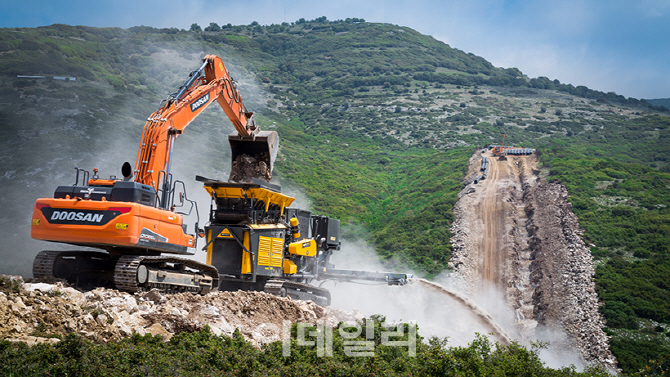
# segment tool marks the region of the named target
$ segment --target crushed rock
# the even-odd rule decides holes
[[[242,154],[236,157],[232,164],[228,182],[251,182],[252,178],[258,178],[269,182],[272,177],[272,172],[270,166],[270,157],[269,153],[261,153],[253,156]]]
[[[557,183],[542,182],[525,194],[530,205],[525,208],[529,216],[527,228],[531,236],[530,249],[533,256],[531,282],[536,286],[534,299],[535,313],[540,322],[554,323],[563,328],[576,342],[582,354],[587,361],[600,361],[605,367],[616,367],[616,361],[609,348],[608,337],[603,330],[604,322],[599,310],[600,304],[593,279],[595,275],[593,260],[589,249],[585,244],[581,236],[583,232],[579,225],[577,216],[572,212],[566,187]]]
[[[232,335],[236,328],[255,346],[259,347],[263,344],[281,339],[283,322],[316,324],[321,323],[334,327],[340,322],[363,318],[358,312],[348,312],[322,307],[310,301],[297,301],[260,292],[212,292],[204,296],[189,293],[163,294],[156,290],[131,294],[113,289],[97,288],[85,293],[59,283],[54,284],[40,283],[21,283],[21,292],[0,292],[0,338],[32,344],[58,341],[47,337],[56,334],[64,335],[73,332],[95,342],[115,341],[135,334],[144,335],[148,333],[163,336],[166,341],[176,333],[197,331],[208,326],[213,333],[219,335]]]

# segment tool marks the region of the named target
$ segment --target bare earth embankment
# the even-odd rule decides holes
[[[297,301],[260,292],[213,292],[204,296],[188,293],[164,294],[154,291],[131,294],[113,289],[99,288],[85,293],[61,284],[28,283],[20,285],[20,291],[10,290],[0,293],[0,338],[30,343],[55,342],[58,340],[45,337],[55,334],[65,335],[74,332],[92,341],[101,342],[120,339],[136,334],[143,335],[149,333],[162,336],[167,340],[177,333],[197,331],[207,326],[217,335],[232,335],[237,328],[244,337],[256,346],[281,339],[284,322],[317,324],[324,323],[332,327],[343,321],[361,319],[353,313],[321,307],[310,301]]]
[[[489,157],[488,177],[477,184],[469,183],[459,195],[459,200],[454,210],[456,217],[452,230],[453,257],[451,263],[466,292],[473,297],[484,297],[492,292],[502,292],[506,304],[514,312],[516,332],[525,340],[552,339],[553,347],[567,352],[576,350],[583,363],[599,363],[612,370],[615,366],[615,360],[609,349],[602,319],[598,310],[599,303],[593,280],[594,270],[590,252],[583,242],[576,216],[572,213],[567,191],[563,185],[546,182],[537,169],[537,156],[508,156],[508,161],[500,161],[487,154],[476,153],[470,160],[469,176],[473,177],[479,170],[483,156]],[[563,338],[554,334],[567,334]]]

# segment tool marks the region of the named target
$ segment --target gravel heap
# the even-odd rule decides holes
[[[599,310],[599,301],[593,278],[595,274],[593,261],[589,250],[582,239],[577,217],[571,210],[567,189],[561,183],[542,183],[528,192],[526,200],[531,203],[525,210],[529,218],[527,229],[531,237],[530,246],[534,261],[532,266],[531,281],[536,285],[534,298],[535,312],[539,324],[558,325],[566,331],[575,341],[585,359],[590,362],[596,361],[610,368],[616,367],[616,361],[609,348],[607,335],[603,332],[604,323]]]
[[[341,321],[360,319],[360,314],[321,307],[310,301],[297,301],[260,292],[213,292],[203,296],[189,293],[163,294],[155,290],[133,294],[105,288],[98,288],[85,293],[59,283],[54,284],[38,283],[20,283],[20,289],[0,291],[0,338],[31,343],[59,341],[47,336],[55,334],[77,333],[90,340],[100,342],[116,340],[136,334],[162,335],[168,341],[175,333],[197,331],[208,325],[212,333],[231,335],[237,328],[248,341],[257,346],[281,339],[283,321],[294,323],[324,323],[334,327]],[[21,278],[4,276],[21,282]]]
[[[240,155],[232,162],[231,171],[229,177],[229,182],[244,182],[249,183],[254,178],[261,179],[269,182],[272,177],[272,172],[270,168],[270,155],[267,153],[260,153],[260,154],[252,156],[245,154]]]

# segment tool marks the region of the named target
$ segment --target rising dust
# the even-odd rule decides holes
[[[473,302],[461,294],[451,290],[437,283],[422,279],[415,279],[410,280],[411,283],[417,283],[427,288],[449,296],[456,301],[469,309],[478,321],[483,325],[489,328],[489,329],[501,344],[509,345],[511,340],[504,330],[497,325],[492,317]]]
[[[331,308],[343,310],[359,310],[363,316],[382,315],[389,321],[417,322],[419,329],[419,334],[424,337],[448,338],[449,346],[466,346],[476,338],[476,334],[492,334],[492,338],[502,344],[509,344],[510,337],[499,327],[487,313],[471,301],[449,287],[450,281],[444,281],[442,285],[428,282],[422,279],[411,279],[410,283],[403,286],[389,286],[385,283],[377,284],[364,284],[333,282],[327,282],[322,285],[331,291],[332,299]],[[355,242],[344,240],[340,251],[336,252],[331,260],[337,269],[346,269],[376,271],[391,271],[409,273],[414,272],[397,267],[390,268],[381,264],[373,249],[362,241]]]

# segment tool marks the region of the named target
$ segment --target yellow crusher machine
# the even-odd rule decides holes
[[[310,284],[310,282],[327,280],[350,281],[360,280],[385,282],[390,285],[404,285],[411,274],[392,273],[334,269],[329,260],[333,252],[340,249],[339,220],[313,214],[308,211],[289,207],[295,199],[280,192],[280,187],[254,178],[251,183],[231,183],[199,177],[195,179],[202,182],[212,198],[209,225],[205,226],[207,263],[218,269],[221,290],[256,290],[301,300],[311,300],[323,306],[330,304],[330,293],[325,289]]]

